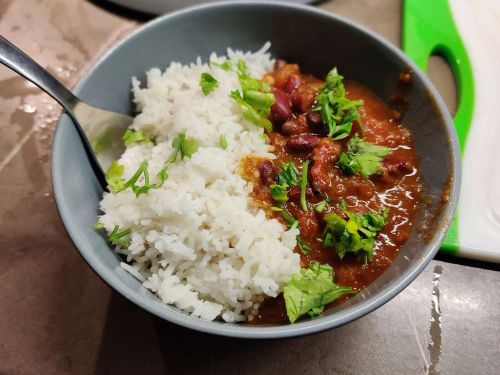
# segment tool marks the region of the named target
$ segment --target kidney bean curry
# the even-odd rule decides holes
[[[317,317],[326,306],[341,302],[369,285],[388,268],[409,236],[420,199],[421,181],[417,167],[418,163],[410,131],[399,122],[399,116],[370,91],[358,83],[347,81],[334,69],[329,72],[324,82],[312,76],[301,74],[299,66],[278,60],[273,71],[263,76],[262,85],[275,96],[268,117],[273,126],[266,132],[277,158],[271,160],[250,156],[245,157],[241,163],[241,175],[254,183],[252,195],[256,204],[291,229],[298,229],[296,252],[300,254],[302,270],[284,285],[284,292],[276,298],[266,299],[258,309],[248,311],[247,321],[252,324],[275,324],[295,321],[302,316]],[[400,77],[409,82],[411,76],[407,72]]]

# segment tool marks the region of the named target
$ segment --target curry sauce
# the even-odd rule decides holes
[[[275,70],[265,76],[264,81],[271,86],[276,99],[270,115],[274,130],[268,134],[276,159],[272,160],[248,157],[241,161],[242,176],[254,181],[253,198],[255,203],[275,218],[286,224],[282,214],[271,209],[275,204],[269,190],[282,164],[290,161],[299,169],[306,160],[310,160],[305,197],[311,210],[304,210],[300,203],[300,188],[296,186],[287,191],[288,199],[281,208],[298,220],[301,238],[311,250],[305,255],[297,246],[294,251],[301,255],[301,265],[306,268],[311,260],[331,265],[335,273],[335,281],[338,285],[349,286],[358,292],[368,286],[388,268],[409,236],[412,229],[412,219],[416,214],[419,203],[422,184],[418,169],[418,158],[415,152],[411,132],[399,122],[399,113],[394,112],[368,89],[355,82],[345,82],[345,95],[350,100],[362,100],[363,105],[358,109],[360,121],[354,121],[350,136],[336,141],[327,135],[328,129],[318,112],[313,109],[323,82],[313,77],[301,74],[298,65],[278,61]],[[340,260],[334,248],[324,246],[322,239],[325,226],[323,217],[331,211],[340,214],[338,206],[339,201],[344,201],[350,212],[357,214],[389,208],[387,223],[376,236],[373,258],[365,264],[349,253]],[[378,172],[368,177],[358,173],[348,174],[338,167],[339,154],[346,150],[348,142],[355,133],[361,135],[364,141],[389,148],[391,152],[383,159]],[[248,322],[254,324],[284,323],[288,320],[282,295],[266,300],[257,311],[248,315]],[[329,202],[321,213],[312,208],[326,198]]]

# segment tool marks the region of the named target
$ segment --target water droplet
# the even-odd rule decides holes
[[[18,109],[26,113],[35,113],[37,109],[37,107],[36,106],[29,103],[25,103],[18,107]]]

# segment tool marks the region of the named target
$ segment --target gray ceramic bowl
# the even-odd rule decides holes
[[[76,130],[65,114],[60,119],[53,144],[52,173],[55,196],[62,219],[73,242],[87,262],[104,281],[125,297],[146,310],[170,322],[196,330],[219,335],[249,338],[276,338],[309,334],[341,325],[363,316],[381,306],[400,292],[417,277],[438,250],[456,206],[460,179],[458,142],[451,119],[437,91],[421,71],[396,48],[371,32],[343,19],[310,7],[294,6],[277,3],[240,3],[230,2],[192,8],[162,17],[146,25],[106,53],[81,80],[75,90],[76,94],[94,105],[124,113],[132,113],[130,93],[130,76],[137,76],[144,80],[146,70],[152,67],[164,67],[174,60],[189,64],[199,56],[206,60],[211,52],[224,53],[228,46],[243,50],[257,50],[269,39],[272,43],[271,51],[274,56],[299,63],[304,71],[322,77],[333,66],[337,66],[342,74],[367,86],[386,102],[391,97],[401,72],[409,69],[414,72],[413,83],[408,97],[409,105],[403,120],[413,132],[418,153],[421,157],[421,172],[426,184],[425,191],[430,203],[418,214],[414,232],[391,267],[371,286],[342,306],[326,311],[322,317],[292,325],[270,326],[254,326],[205,321],[189,316],[173,307],[164,305],[135,279],[120,267],[119,260],[107,246],[102,236],[93,229],[99,211],[98,205],[103,193],[93,173]],[[448,186],[450,199],[447,204],[440,205],[442,193]],[[429,232],[420,229],[427,224],[426,217],[434,217]]]

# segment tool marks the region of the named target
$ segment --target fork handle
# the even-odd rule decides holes
[[[0,35],[0,63],[1,63],[21,75],[47,93],[63,106],[66,112],[73,116],[73,109],[80,100],[73,94],[50,73],[26,54],[11,43],[7,39]]]

